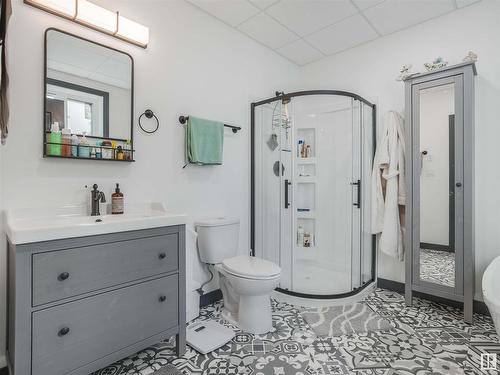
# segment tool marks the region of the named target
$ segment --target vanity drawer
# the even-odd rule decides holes
[[[33,277],[32,282],[32,304],[36,306],[108,287],[143,278],[177,270],[178,266],[178,233],[116,242],[34,254],[32,258]]]
[[[56,375],[65,374],[97,359],[178,325],[178,275],[173,275],[109,292],[32,313],[33,336],[32,341],[32,375]]]

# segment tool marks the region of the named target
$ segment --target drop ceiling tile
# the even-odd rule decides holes
[[[474,3],[476,3],[480,1],[481,0],[456,0],[457,6],[459,8],[465,7]]]
[[[368,23],[361,15],[356,15],[351,17],[317,32],[305,38],[307,42],[308,42],[326,55],[331,55],[377,38],[378,35]]]
[[[358,12],[356,8],[349,0],[283,0],[267,9],[266,12],[281,23],[298,34],[304,36],[314,32],[326,26],[330,25],[354,14]]]
[[[454,5],[452,0],[404,0],[388,0],[380,4],[372,7],[363,12],[368,19],[372,24],[381,34],[385,35],[417,24],[454,10]]]
[[[307,43],[303,40],[299,40],[281,48],[277,50],[278,53],[292,61],[298,65],[302,66],[317,60],[321,59],[324,55],[316,49]]]
[[[233,27],[238,25],[258,13],[260,10],[249,2],[245,0],[188,0],[189,2],[214,16]]]
[[[386,0],[353,0],[353,1],[360,10],[363,10],[379,4]]]
[[[298,39],[298,37],[276,21],[264,13],[258,15],[241,24],[238,28],[240,30],[252,38],[265,45],[273,49],[277,49]]]
[[[263,10],[278,2],[280,0],[249,0],[252,4]]]

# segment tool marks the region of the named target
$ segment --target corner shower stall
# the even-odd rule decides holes
[[[275,97],[251,104],[252,138],[252,207],[251,248],[254,255],[278,263],[283,271],[278,291],[298,297],[332,299],[354,295],[373,282],[375,277],[375,251],[374,238],[370,232],[370,186],[375,137],[375,105],[357,95],[341,91],[322,90],[318,91],[304,91],[286,94],[277,92]]]

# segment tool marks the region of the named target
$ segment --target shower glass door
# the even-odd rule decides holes
[[[360,148],[360,111],[359,102],[349,97],[333,96],[308,96],[294,98],[293,105],[294,113],[292,126],[294,130],[294,142],[296,150],[294,161],[294,232],[296,236],[293,246],[292,288],[294,292],[309,295],[335,295],[347,293],[360,286],[360,207],[361,203]]]
[[[373,263],[372,236],[369,231],[370,205],[370,194],[369,185],[373,153],[372,122],[372,107],[350,96],[336,95],[301,95],[289,99],[268,101],[253,108],[253,186],[254,218],[253,248],[255,255],[279,264],[282,270],[280,288],[296,295],[334,297],[350,294],[373,279]]]
[[[291,150],[292,142],[292,136],[290,124],[291,106],[289,102],[283,103],[280,99],[272,102],[258,106],[254,111],[255,120],[254,137],[254,194],[255,198],[254,247],[255,255],[279,264],[282,269],[281,288],[291,289],[292,261],[292,237],[291,239],[293,214],[292,207],[292,154]]]

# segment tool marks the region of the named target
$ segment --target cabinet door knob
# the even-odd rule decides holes
[[[163,259],[166,258],[166,253],[160,253],[159,255],[159,259]]]
[[[64,272],[62,273],[58,276],[58,280],[61,281],[63,281],[69,278],[69,274],[68,272]]]
[[[166,300],[166,296],[163,295],[159,297],[159,301],[161,302],[165,302]]]
[[[462,183],[461,182],[457,182],[456,185],[456,187],[461,187],[462,185]]]
[[[70,332],[70,328],[68,327],[64,327],[59,330],[58,335],[59,336],[61,337],[66,335]]]

